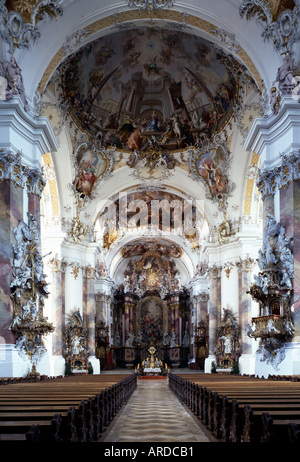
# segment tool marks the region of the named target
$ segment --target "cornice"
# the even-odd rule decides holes
[[[18,152],[22,149],[22,155],[24,162],[31,166],[36,167],[40,162],[40,156],[48,152],[58,150],[58,143],[48,118],[44,117],[36,117],[25,111],[19,97],[17,96],[8,101],[1,102],[0,121],[0,148]]]
[[[279,165],[280,161],[280,154],[284,154],[292,150],[300,149],[300,135],[299,137],[300,121],[299,105],[292,97],[286,96],[282,98],[281,108],[278,114],[267,117],[257,118],[254,120],[244,144],[244,148],[248,151],[252,151],[261,156],[264,163],[263,169],[273,168]]]

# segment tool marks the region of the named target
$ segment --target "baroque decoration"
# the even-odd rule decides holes
[[[258,87],[244,65],[216,45],[204,39],[179,31],[165,30],[152,27],[121,30],[87,44],[60,65],[56,74],[61,92],[63,110],[68,112],[78,128],[94,139],[100,139],[102,160],[93,162],[102,169],[99,176],[106,175],[105,165],[108,158],[112,158],[115,151],[121,151],[121,156],[126,158],[126,165],[133,169],[132,175],[141,181],[167,178],[178,165],[187,162],[193,179],[203,181],[207,189],[207,197],[218,202],[223,208],[235,185],[230,183],[228,178],[229,154],[226,143],[215,136],[237,115],[241,107],[240,92],[241,87],[250,86],[258,92]],[[75,148],[74,163],[76,170],[73,186],[74,193],[89,198],[95,184],[95,167],[92,172],[84,172],[86,179],[82,186],[80,178],[80,155],[85,165],[85,154]],[[177,158],[186,149],[187,160]],[[212,77],[208,80],[204,78],[207,73]],[[208,145],[204,144],[204,139],[209,140]],[[160,5],[166,2],[151,2]],[[155,101],[149,104],[154,95]]]
[[[48,16],[52,18],[63,15],[63,11],[58,1],[52,0],[29,0],[25,2],[21,2],[17,0],[12,0],[8,2],[5,0],[0,0],[0,16],[3,27],[0,27],[0,33],[2,37],[8,44],[12,55],[16,48],[29,48],[31,42],[35,42],[40,36],[40,32],[37,24]]]
[[[217,368],[222,369],[228,370],[232,370],[239,357],[240,339],[240,330],[238,325],[238,321],[232,310],[228,308],[223,308],[223,317],[221,321],[220,325],[217,330],[217,337],[216,356]]]
[[[225,215],[225,220],[216,227],[217,234],[218,240],[220,244],[225,244],[229,242],[230,238],[240,231],[241,227],[241,220],[227,220],[226,217],[226,212]]]
[[[135,255],[141,255],[139,260],[130,259],[124,274],[123,289],[126,294],[128,292],[136,294],[140,299],[147,291],[157,292],[163,300],[167,294],[181,291],[180,277],[175,263],[170,257],[172,254],[176,259],[181,255],[181,251],[177,246],[164,243],[165,242],[157,243],[156,239],[155,241],[146,242],[143,244],[139,243],[135,246],[138,247],[136,254],[131,247],[131,256]],[[129,255],[127,246],[123,250],[123,257]],[[171,254],[167,254],[170,247],[171,249]]]
[[[11,294],[14,304],[14,316],[10,328],[17,338],[16,343],[16,347],[20,356],[24,359],[28,357],[32,365],[31,375],[37,375],[36,366],[46,352],[42,337],[54,331],[54,328],[43,315],[44,301],[48,296],[47,284],[43,270],[43,258],[39,252],[40,240],[36,219],[30,214],[28,214],[28,225],[22,219],[19,224],[14,230],[14,235],[17,243],[12,245],[14,257],[13,262],[13,278],[11,284]]]
[[[225,142],[214,142],[207,140],[205,140],[196,152],[193,148],[188,151],[191,153],[190,164],[191,175],[193,179],[204,182],[205,185],[208,191],[206,197],[209,198],[218,203],[221,208],[225,208],[227,198],[235,188],[235,184],[230,184],[228,178],[228,171],[230,163],[230,155]]]
[[[275,46],[280,52],[291,52],[292,50],[293,44],[299,40],[299,34],[297,26],[300,8],[299,4],[293,0],[285,0],[278,2],[274,2],[266,0],[243,0],[242,4],[240,7],[240,16],[244,16],[248,19],[252,16],[256,16],[264,25],[264,29],[262,36],[266,39],[272,39]]]
[[[25,89],[21,70],[16,61],[12,55],[11,60],[3,63],[0,60],[0,80],[1,96],[0,100],[8,100],[12,99],[15,95],[19,95],[22,101],[25,111],[28,112],[29,108],[25,93]]]
[[[73,159],[75,174],[75,178],[73,182],[72,188],[74,192],[79,198],[83,200],[88,197],[91,198],[96,197],[93,193],[97,182],[107,177],[111,173],[113,165],[113,158],[102,148],[101,141],[97,137],[91,142],[89,141],[87,136],[83,136],[76,144]]]
[[[256,318],[252,318],[252,323],[248,327],[248,336],[255,339],[260,338],[259,350],[263,355],[262,360],[269,362],[276,368],[279,363],[284,359],[284,342],[293,336],[294,330],[291,314],[290,306],[292,294],[292,280],[294,276],[293,261],[293,255],[291,249],[291,238],[285,236],[285,229],[279,222],[278,224],[272,215],[266,216],[266,234],[263,242],[263,246],[259,253],[258,264],[260,271],[254,278],[254,282],[247,293],[251,295],[252,299],[259,303],[260,312],[260,316]]]
[[[129,7],[136,8],[140,10],[144,10],[146,9],[150,11],[155,10],[161,10],[165,8],[169,8],[173,6],[174,4],[174,0],[128,0],[127,3]]]
[[[111,34],[85,46],[78,52],[62,63],[58,73],[61,77],[62,90],[72,116],[79,127],[94,135],[100,130],[103,134],[103,143],[107,146],[112,146],[132,152],[143,147],[153,135],[163,150],[174,150],[193,144],[200,133],[206,133],[210,136],[224,125],[232,113],[233,106],[238,93],[240,79],[252,79],[235,59],[214,48],[209,41],[191,36],[185,33],[150,29],[138,29]],[[152,107],[146,104],[154,90],[157,95],[156,104]],[[201,75],[210,72],[212,77],[208,87]],[[175,66],[179,59],[181,66]]]
[[[31,169],[27,166],[22,164],[21,160],[22,160],[21,154],[19,153],[14,154],[10,152],[0,150],[0,181],[7,180],[11,180],[15,185],[26,189],[29,194],[34,194],[41,198],[42,193],[46,183],[44,178],[42,174],[39,169]]]
[[[102,257],[95,267],[70,260],[74,248],[68,249],[68,261],[55,257],[49,261],[53,272],[68,272],[76,286],[82,279],[83,311],[76,307],[67,316],[64,332],[64,357],[72,372],[88,371],[89,347],[93,342],[83,320],[91,305],[95,311],[96,357],[107,367],[110,363],[109,355],[128,365],[138,361],[142,375],[149,369],[168,370],[155,355],[162,356],[174,364],[188,364],[189,355],[194,354],[196,365],[204,369],[204,361],[209,355],[209,335],[216,334],[211,340],[219,369],[230,372],[241,355],[239,321],[231,309],[225,308],[218,326],[209,325],[208,294],[198,290],[210,290],[212,305],[222,289],[221,276],[229,284],[238,272],[250,272],[255,262],[249,256],[234,263],[230,261],[209,265],[200,258],[210,258],[208,246],[201,246],[206,237],[209,244],[227,244],[241,229],[241,220],[227,219],[228,200],[237,185],[230,178],[232,154],[235,150],[234,123],[245,140],[255,114],[260,113],[265,99],[253,77],[237,56],[247,63],[247,54],[238,43],[234,34],[206,22],[205,37],[212,33],[213,43],[199,34],[195,36],[185,20],[189,15],[182,13],[182,23],[173,21],[179,15],[158,14],[153,22],[154,12],[174,7],[174,0],[127,0],[126,15],[144,19],[132,22],[118,22],[124,12],[93,22],[89,28],[80,29],[65,38],[42,78],[48,78],[55,61],[55,70],[48,86],[51,103],[38,101],[38,91],[33,104],[39,107],[39,115],[55,115],[54,133],[59,137],[64,129],[70,129],[72,180],[68,186],[77,209],[73,219],[66,221],[67,236],[62,247],[62,254],[71,241],[84,249],[97,247],[95,255]],[[290,305],[292,296],[293,258],[290,239],[285,236],[285,228],[269,215],[266,220],[266,233],[258,260],[259,272],[248,293],[259,304],[260,314],[247,328],[248,337],[260,340],[259,349],[263,359],[277,366],[284,357],[284,344],[294,333]],[[43,315],[44,301],[48,297],[36,220],[29,214],[27,224],[22,220],[14,231],[15,238],[11,294],[14,304],[14,317],[10,327],[17,338],[16,345],[20,355],[29,357],[32,364],[32,375],[37,374],[36,366],[46,352],[42,337],[55,329]],[[38,26],[43,20],[61,15],[63,1],[47,0],[0,0],[0,34],[9,46],[10,60],[0,64],[0,100],[9,100],[19,96],[25,111],[30,110],[26,97],[22,73],[13,55],[16,50],[28,47],[41,36]],[[277,51],[285,56],[272,83],[270,106],[274,115],[279,113],[281,96],[294,95],[299,72],[293,60],[293,45],[298,39],[299,0],[241,0],[239,12],[242,17],[257,17],[264,26],[263,37],[273,40]],[[29,194],[41,195],[45,184],[41,172],[21,165],[21,156],[0,151],[0,180],[12,180]],[[299,156],[282,157],[282,165],[271,171],[261,172],[256,186],[264,197],[300,177]],[[214,218],[223,215],[218,226],[211,226],[193,203],[187,217],[185,207],[192,196],[185,196],[177,183],[172,190],[168,180],[178,173],[188,174],[198,192],[203,184],[206,197],[213,202],[211,213]],[[129,174],[139,186],[125,187],[125,201],[104,186],[114,170],[122,173],[122,181]],[[85,224],[80,216],[85,206],[85,218],[98,215],[92,227]],[[97,203],[107,194],[110,198],[100,212]],[[199,260],[189,266],[185,259],[189,252]],[[64,278],[57,277],[64,287],[66,299],[69,295]],[[258,169],[256,163],[253,167],[251,180],[256,180]],[[210,232],[202,241],[202,231],[206,225]],[[238,283],[248,280],[248,275],[239,275]],[[187,275],[190,283],[185,288],[182,282]],[[171,241],[175,235],[178,240],[184,248]],[[190,24],[201,29],[191,16]],[[73,209],[63,204],[68,214]],[[147,12],[133,14],[133,9]],[[249,96],[256,99],[247,105]],[[101,31],[103,21],[106,32]],[[245,298],[239,297],[242,306]]]
[[[87,339],[87,334],[85,329],[83,325],[83,321],[79,310],[75,309],[73,312],[68,315],[68,321],[65,328],[65,344],[64,355],[66,362],[70,367],[70,371],[73,372],[85,370],[86,372],[88,369],[88,362]]]
[[[95,229],[99,229],[102,237],[103,235],[103,248],[109,249],[118,242],[127,230],[141,231],[143,234],[159,236],[175,234],[183,237],[185,241],[192,249],[198,249],[202,231],[202,226],[205,221],[203,214],[193,203],[189,204],[179,195],[163,190],[147,191],[142,191],[129,192],[124,196],[115,200],[112,198],[109,206],[105,207],[98,218],[95,223]]]
[[[72,220],[72,221],[67,233],[69,237],[76,244],[77,244],[83,241],[86,237],[89,230],[89,226],[84,223],[81,222],[78,215]]]
[[[266,170],[259,173],[259,177],[257,182],[257,186],[263,198],[268,195],[274,195],[276,192],[276,190],[287,186],[291,181],[300,179],[300,158],[299,153],[293,153],[289,155],[281,155],[281,165],[277,167],[272,170]]]

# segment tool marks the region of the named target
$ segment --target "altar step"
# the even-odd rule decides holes
[[[180,402],[170,389],[168,384],[168,380],[156,380],[138,380],[137,388],[118,416],[100,440],[102,442],[116,442],[120,443],[139,442],[188,442],[210,442],[214,440],[206,434],[196,419]]]

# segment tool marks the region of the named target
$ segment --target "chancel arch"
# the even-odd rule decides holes
[[[39,366],[54,374],[63,373],[69,347],[64,340],[74,325],[85,337],[85,354],[98,374],[102,367],[129,366],[145,358],[152,339],[146,337],[146,326],[152,315],[156,319],[150,334],[162,358],[171,364],[199,367],[209,373],[213,362],[219,361],[220,329],[228,320],[239,325],[238,356],[241,372],[265,371],[286,366],[294,371],[291,359],[299,337],[289,323],[294,321],[298,332],[298,298],[288,298],[292,286],[298,294],[298,265],[292,261],[295,243],[297,249],[296,216],[289,220],[291,204],[297,203],[298,127],[297,99],[294,79],[299,77],[297,58],[295,35],[291,27],[293,2],[251,1],[234,2],[226,0],[199,6],[192,0],[186,3],[184,13],[176,0],[170,8],[140,10],[127,3],[89,1],[82,15],[82,1],[51,3],[46,11],[42,1],[26,12],[15,2],[3,2],[3,64],[1,112],[4,127],[1,132],[1,181],[3,209],[14,209],[4,219],[7,226],[5,240],[12,243],[9,258],[3,249],[3,260],[10,268],[15,282],[26,288],[26,302],[23,307],[16,288],[11,301],[11,280],[3,280],[5,305],[1,314],[5,322],[0,332],[5,352],[17,354],[19,341],[14,345],[12,331],[6,328],[12,322],[15,335],[24,340],[22,324],[37,298],[27,291],[30,283],[17,278],[24,269],[19,257],[34,261],[19,250],[26,247],[16,229],[20,223],[40,229],[49,293],[39,292],[38,303],[55,327],[47,340],[48,357]],[[272,323],[280,312],[280,340],[271,342],[279,353],[274,361],[268,343],[262,341],[260,353],[254,339],[260,337],[264,315]],[[16,34],[7,18],[16,13],[21,29],[24,21],[36,21],[27,36]],[[278,300],[271,299],[272,282],[288,289],[278,311]],[[286,259],[268,286],[269,267],[282,253]],[[273,240],[269,214],[282,222]],[[271,260],[268,237],[276,254]],[[7,371],[14,369],[14,359],[9,359]],[[251,296],[254,286],[262,298]],[[20,363],[17,370],[25,370],[29,365]],[[21,326],[17,327],[20,312],[23,316]],[[290,356],[284,364],[284,350]],[[18,88],[10,86],[12,81],[18,82]],[[267,303],[260,303],[267,292]]]

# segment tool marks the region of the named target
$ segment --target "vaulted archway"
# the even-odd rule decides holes
[[[119,360],[132,365],[131,352],[126,360],[126,341],[141,334],[142,344],[146,347],[143,301],[152,298],[157,306],[160,322],[156,341],[162,345],[162,334],[175,335],[175,348],[186,345],[183,356],[186,364],[197,365],[197,329],[204,322],[210,339],[205,350],[205,366],[208,371],[216,357],[217,334],[225,308],[235,312],[241,329],[241,370],[253,371],[255,360],[255,344],[245,333],[246,325],[259,314],[259,307],[247,293],[257,268],[256,261],[263,237],[263,221],[269,209],[279,219],[283,214],[280,199],[289,201],[277,187],[279,179],[268,185],[270,176],[262,177],[261,170],[278,167],[279,151],[287,154],[298,147],[295,131],[298,115],[292,97],[283,111],[279,112],[280,91],[286,95],[289,72],[284,83],[279,76],[286,71],[280,54],[284,47],[294,43],[288,27],[294,2],[284,2],[282,12],[274,2],[212,2],[201,7],[193,1],[186,3],[184,13],[176,4],[156,10],[153,5],[147,9],[134,8],[133,4],[89,1],[84,15],[81,0],[48,4],[42,1],[24,11],[14,0],[2,6],[5,44],[4,57],[7,100],[1,102],[1,114],[4,125],[1,148],[14,152],[23,149],[24,170],[19,166],[14,172],[15,185],[21,183],[17,173],[22,170],[26,194],[17,194],[17,212],[13,224],[29,210],[39,216],[37,194],[41,196],[41,239],[51,290],[43,305],[56,330],[48,339],[49,361],[47,367],[60,372],[64,366],[64,331],[69,314],[80,312],[86,331],[88,356],[98,372],[99,322],[107,329],[106,348],[115,352]],[[18,94],[9,89],[8,74],[15,67],[11,55],[17,60],[22,77]],[[36,194],[36,172],[43,166],[46,183]],[[271,29],[289,37],[291,41],[272,41]],[[5,319],[14,313],[10,302],[6,302]],[[57,21],[39,21],[48,14],[57,14]],[[114,363],[111,355],[101,364],[111,368]],[[11,335],[2,332],[5,344],[11,344]],[[23,36],[26,21],[35,26]],[[145,316],[156,309],[149,301]],[[259,13],[263,23],[250,20]],[[264,28],[269,40],[264,41],[261,35]],[[25,182],[26,167],[32,170]],[[287,134],[292,135],[292,142],[285,141]],[[3,165],[11,161],[5,156]]]

